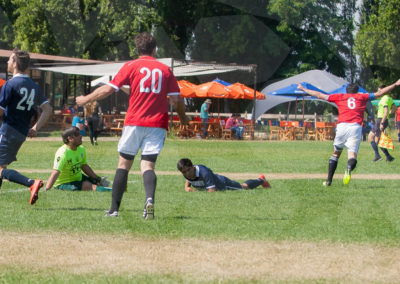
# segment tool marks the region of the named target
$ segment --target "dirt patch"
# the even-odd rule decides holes
[[[397,282],[400,278],[400,248],[364,245],[298,242],[194,240],[192,239],[176,240],[163,239],[151,240],[126,236],[81,235],[57,233],[45,234],[37,234],[6,232],[0,232],[0,266],[5,265],[35,270],[52,269],[66,273],[83,274],[96,272],[125,275],[130,274],[176,274],[188,279],[205,280],[227,279],[282,280],[300,280],[321,279],[357,282]]]

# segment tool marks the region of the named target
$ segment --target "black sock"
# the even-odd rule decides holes
[[[347,168],[351,170],[349,171],[353,171],[355,168],[357,164],[357,160],[354,158],[352,158],[348,160],[348,164]]]
[[[156,186],[157,182],[157,177],[154,171],[155,170],[148,170],[143,173],[143,180],[146,193],[146,201],[148,198],[152,198],[154,203]]]
[[[259,186],[263,183],[263,180],[259,179],[250,179],[246,181],[245,182],[243,182],[247,184],[249,189],[253,189]]]
[[[0,180],[0,187],[1,189],[3,179],[1,177]]]
[[[390,158],[391,156],[386,148],[380,148],[383,153],[384,153],[387,158]]]
[[[375,153],[375,157],[380,157],[380,154],[379,154],[377,145],[375,141],[374,141],[370,142],[370,143]]]
[[[1,178],[4,178],[12,182],[16,183],[29,187],[34,184],[34,180],[28,178],[24,176],[15,170],[9,169],[3,169]]]
[[[398,133],[398,140],[400,143],[400,133]]]
[[[122,197],[127,186],[128,172],[128,170],[117,168],[112,187],[112,198],[110,212],[118,211],[121,203]]]
[[[336,169],[337,167],[338,162],[338,158],[335,156],[331,156],[329,160],[328,175],[327,180],[330,184],[331,183]]]

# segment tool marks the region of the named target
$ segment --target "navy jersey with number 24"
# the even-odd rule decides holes
[[[26,136],[29,130],[32,116],[35,115],[38,106],[48,102],[45,96],[41,93],[37,84],[28,76],[24,74],[17,74],[3,85],[0,96],[0,108],[4,110],[3,123],[2,127],[10,126],[22,134]]]

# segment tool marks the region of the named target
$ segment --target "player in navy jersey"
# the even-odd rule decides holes
[[[77,104],[81,106],[95,100],[100,100],[119,90],[124,85],[130,85],[129,103],[125,118],[123,130],[118,146],[119,157],[118,166],[113,180],[111,205],[105,216],[110,217],[117,217],[123,194],[127,186],[128,173],[139,150],[141,150],[141,158],[140,165],[146,196],[143,214],[144,219],[154,219],[154,201],[157,179],[154,169],[157,158],[163,147],[168,127],[168,96],[179,116],[182,124],[188,124],[183,100],[180,96],[180,91],[176,79],[169,67],[155,59],[156,41],[152,35],[146,32],[138,34],[135,38],[135,43],[139,58],[126,63],[109,83],[98,88],[89,95],[76,97]]]
[[[17,160],[16,156],[20,148],[27,136],[31,137],[35,137],[39,129],[46,123],[52,112],[52,108],[44,95],[40,91],[38,86],[28,75],[24,73],[28,68],[30,63],[30,58],[27,52],[16,49],[14,49],[7,63],[8,72],[12,73],[13,77],[5,83],[1,90],[0,97],[0,115],[3,119],[3,123],[0,128],[0,187],[3,178],[16,183],[29,187],[31,192],[30,204],[34,204],[38,198],[38,191],[43,185],[43,181],[38,179],[34,180],[28,178],[22,175],[16,170],[6,169],[9,164]],[[34,125],[30,127],[32,117],[36,115],[39,106],[43,111]]]
[[[183,175],[186,179],[185,187],[185,191],[189,192],[193,190],[192,186],[199,190],[206,190],[209,192],[224,190],[253,189],[261,185],[264,188],[270,187],[270,183],[266,180],[264,175],[260,175],[258,179],[250,179],[242,183],[237,182],[230,179],[224,176],[213,173],[211,169],[203,165],[193,165],[191,160],[186,158],[178,160],[177,167],[178,169]]]

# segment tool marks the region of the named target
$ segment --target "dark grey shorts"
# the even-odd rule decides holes
[[[8,165],[13,162],[17,160],[16,156],[20,148],[24,141],[25,141],[26,137],[17,131],[10,127],[2,127],[0,134],[0,165]]]

